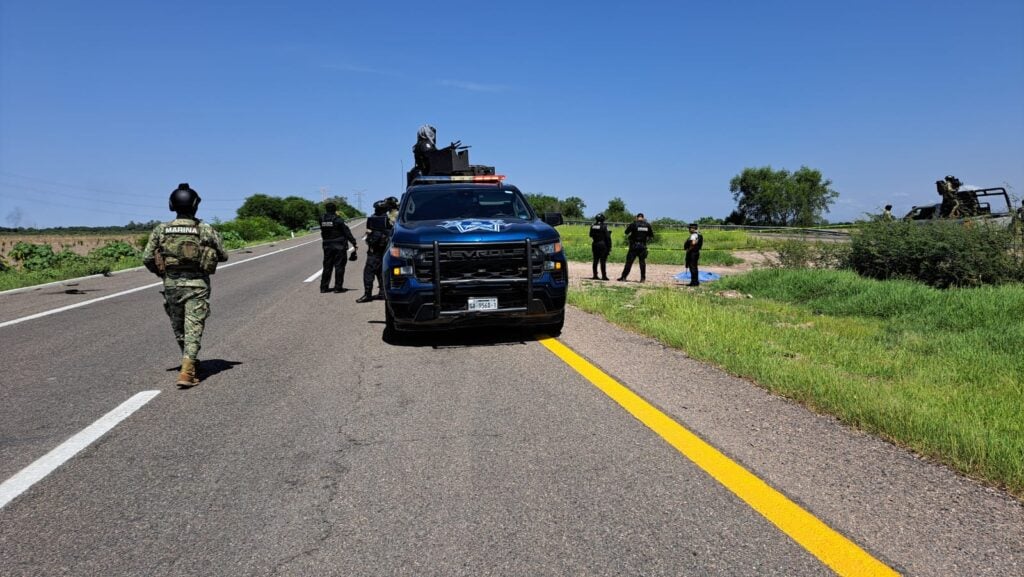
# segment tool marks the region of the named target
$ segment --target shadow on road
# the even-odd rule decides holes
[[[393,346],[420,347],[430,347],[438,349],[497,346],[509,346],[524,345],[529,342],[536,341],[545,336],[529,328],[488,328],[466,328],[424,332],[405,332],[389,337],[382,334],[382,341]]]
[[[224,371],[232,369],[235,366],[243,363],[239,361],[229,361],[221,359],[211,359],[209,360],[201,360],[200,369],[200,376],[203,378],[207,378]]]
[[[205,379],[224,371],[231,370],[234,366],[242,364],[240,361],[229,361],[221,359],[200,359],[199,375],[201,379]],[[181,370],[180,365],[165,370],[168,372],[176,372]]]

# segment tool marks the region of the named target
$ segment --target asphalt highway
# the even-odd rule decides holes
[[[322,261],[318,238],[306,237],[235,253],[213,278],[211,313],[201,351],[205,380],[192,390],[175,387],[178,353],[153,275],[141,270],[0,295],[0,484],[11,479],[136,395],[148,391],[149,399],[0,507],[0,575],[644,575],[801,576],[843,574],[779,527],[777,510],[760,511],[664,438],[532,333],[489,330],[430,335],[394,345],[383,341],[383,302],[358,304],[364,255],[348,266],[343,294],[320,294],[314,276]],[[859,548],[883,568],[905,575],[1024,575],[1024,509],[1019,501],[837,422],[572,308],[559,342],[692,433]]]

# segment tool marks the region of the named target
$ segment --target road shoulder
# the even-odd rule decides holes
[[[836,419],[814,413],[792,401],[771,394],[752,383],[695,360],[652,339],[620,329],[597,316],[569,307],[561,341],[784,494],[900,572],[925,575],[951,574],[994,575],[1016,574],[1024,564],[1024,505],[1001,491],[985,487],[943,466],[920,459],[908,451],[839,423]]]

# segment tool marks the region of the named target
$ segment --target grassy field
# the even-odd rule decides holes
[[[86,255],[93,250],[104,246],[109,242],[124,242],[137,248],[141,248],[138,243],[141,238],[148,237],[148,233],[129,233],[125,234],[72,234],[62,235],[40,234],[0,234],[0,257],[6,258],[15,245],[19,242],[25,242],[35,244],[49,244],[56,253],[66,248],[80,255]]]
[[[764,387],[950,465],[966,473],[1004,487],[1024,498],[1024,321],[1024,285],[941,291],[910,282],[866,280],[850,272],[771,269],[730,277],[698,291],[597,286],[570,293],[570,303],[686,351],[691,356],[720,366],[729,372],[754,379]],[[720,293],[729,288],[755,298],[727,298]]]
[[[65,265],[30,271],[16,268],[0,271],[0,291],[32,286],[98,274],[103,274],[142,266],[141,256],[112,259],[103,259],[89,258]],[[16,243],[22,241],[34,244],[50,244],[57,253],[67,247],[77,254],[84,255],[113,241],[121,241],[136,247],[147,238],[148,234],[108,235],[4,235],[0,236],[0,243],[7,247],[3,257]],[[263,239],[245,243],[245,247],[284,239],[289,237],[281,237],[272,239]],[[305,236],[309,231],[300,231],[296,236]],[[12,264],[8,258],[8,264]]]
[[[733,265],[743,262],[730,253],[735,250],[755,250],[768,247],[769,243],[755,238],[743,231],[702,230],[704,238],[704,249],[701,253],[701,263],[708,265]],[[684,265],[685,255],[682,247],[688,235],[686,230],[655,230],[655,239],[649,246],[648,263]],[[567,225],[558,227],[568,260],[589,262],[592,257],[588,226],[578,225]],[[613,248],[608,262],[625,262],[627,250],[623,227],[611,228]]]

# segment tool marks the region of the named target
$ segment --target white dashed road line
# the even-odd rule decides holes
[[[116,293],[38,313],[0,323],[0,328],[43,317],[73,309],[78,308],[102,301],[162,285],[162,281],[130,289]],[[240,261],[230,262],[219,267],[221,269],[227,268],[283,252],[320,241],[316,240],[277,250],[273,252],[253,257]]]
[[[319,270],[303,281],[305,283],[309,283],[321,277],[323,270]],[[348,247],[347,254],[349,255],[356,250],[354,247]]]
[[[138,393],[107,414],[28,466],[0,485],[0,509],[4,506],[110,430],[123,420],[143,406],[160,393],[157,389]]]

